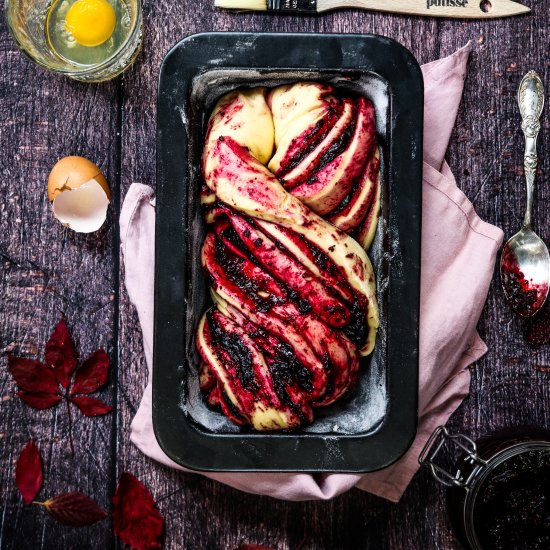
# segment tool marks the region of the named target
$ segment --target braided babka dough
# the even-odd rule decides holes
[[[237,89],[221,98],[210,117],[202,159],[204,182],[201,197],[207,222],[212,225],[202,248],[202,265],[207,276],[214,305],[201,317],[195,338],[202,361],[199,383],[208,403],[218,408],[237,425],[250,425],[257,430],[278,430],[295,428],[312,422],[315,408],[330,405],[345,395],[358,381],[360,357],[372,353],[379,321],[373,269],[366,252],[375,235],[380,207],[379,161],[374,106],[364,97],[339,96],[329,84],[303,82],[271,88]]]

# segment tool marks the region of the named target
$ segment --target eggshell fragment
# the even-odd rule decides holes
[[[103,188],[97,180],[92,179],[75,189],[64,191],[58,194],[53,203],[53,212],[57,219],[62,223],[77,232],[86,233],[94,232],[100,228],[105,220],[109,201]]]
[[[48,196],[50,201],[53,202],[57,195],[66,190],[75,189],[94,178],[101,186],[110,201],[110,191],[109,186],[104,176],[101,171],[94,163],[83,157],[75,156],[68,156],[58,161],[54,166],[48,178]]]
[[[107,209],[110,199],[110,190],[107,182],[100,170],[94,163],[82,157],[72,156],[61,159],[53,168],[48,179],[48,198],[52,203],[54,215],[61,223],[78,232],[87,233],[98,230],[105,221]]]

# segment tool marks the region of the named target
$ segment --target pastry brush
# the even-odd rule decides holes
[[[241,10],[265,11],[277,13],[298,13],[313,14],[343,8],[360,8],[368,10],[414,15],[451,18],[478,19],[505,17],[528,13],[532,10],[528,7],[510,0],[412,0],[215,0],[215,6],[222,8]]]

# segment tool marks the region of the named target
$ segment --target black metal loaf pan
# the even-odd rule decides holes
[[[383,468],[398,459],[411,444],[417,425],[418,338],[423,104],[423,82],[418,64],[407,50],[390,39],[368,35],[209,33],[191,36],[178,43],[166,56],[161,71],[158,96],[156,249],[153,394],[153,422],[158,443],[170,458],[188,468],[206,471],[258,471],[365,472]],[[382,210],[376,238],[370,253],[377,280],[381,323],[374,354],[364,360],[359,388],[351,397],[319,414],[314,424],[303,431],[287,433],[258,433],[231,425],[224,416],[209,410],[200,399],[197,371],[199,360],[194,343],[195,328],[201,315],[210,304],[207,285],[200,266],[200,250],[205,233],[198,197],[201,181],[200,158],[208,116],[219,96],[239,86],[276,85],[305,79],[329,81],[337,88],[369,97],[375,103],[381,156]]]

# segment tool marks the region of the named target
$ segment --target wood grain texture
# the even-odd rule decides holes
[[[211,0],[161,0],[144,3],[145,41],[140,60],[118,81],[101,85],[85,86],[44,73],[17,52],[2,19],[0,35],[0,349],[31,356],[39,354],[61,311],[66,313],[82,356],[103,344],[113,360],[112,382],[102,396],[117,407],[117,413],[98,420],[75,415],[75,457],[69,456],[65,410],[33,411],[19,402],[3,356],[0,360],[0,547],[12,550],[43,548],[110,548],[116,546],[108,521],[80,530],[59,526],[36,509],[24,507],[13,482],[14,460],[29,437],[37,438],[45,464],[45,480],[40,497],[77,489],[88,493],[108,509],[116,480],[122,471],[131,471],[149,487],[167,521],[165,548],[193,550],[230,550],[241,543],[259,543],[283,550],[400,549],[444,550],[457,548],[445,517],[444,492],[424,471],[418,474],[397,506],[355,489],[329,502],[288,503],[245,494],[196,475],[175,473],[142,456],[129,441],[130,423],[147,380],[138,321],[124,289],[118,249],[117,220],[121,199],[133,181],[155,186],[155,119],[157,78],[162,58],[171,46],[186,35],[206,31],[376,32],[399,40],[424,63],[449,54],[472,38],[477,46],[471,57],[463,101],[447,157],[459,184],[483,218],[502,227],[509,237],[520,226],[524,206],[522,140],[515,96],[521,77],[530,69],[538,69],[550,91],[548,39],[550,0],[523,0],[535,10],[531,16],[488,22],[465,22],[400,17],[357,11],[333,12],[320,17],[279,16],[214,10]],[[452,417],[449,427],[475,437],[501,427],[528,423],[550,428],[550,348],[530,349],[521,340],[521,323],[505,304],[496,275],[478,329],[491,350],[472,370],[471,394]],[[100,164],[112,185],[114,198],[107,225],[94,236],[79,236],[61,227],[51,215],[45,192],[46,177],[55,160],[69,154],[82,154]],[[544,238],[550,239],[550,189],[544,184],[550,161],[550,116],[545,111],[541,135],[535,230]]]
[[[49,170],[60,157],[70,154],[82,154],[95,160],[110,180],[114,181],[118,155],[114,145],[117,128],[117,84],[87,87],[43,72],[18,53],[2,20],[0,34],[0,159],[1,173],[0,224],[0,349],[18,354],[43,357],[44,344],[62,312],[66,313],[82,359],[99,346],[104,346],[111,355],[114,347],[116,275],[113,269],[113,237],[116,233],[114,212],[110,212],[108,224],[96,235],[82,236],[62,228],[51,214],[45,190]],[[62,407],[45,411],[37,411],[26,406],[16,397],[14,385],[7,373],[5,357],[0,357],[0,489],[2,494],[0,534],[0,547],[21,549],[46,547],[69,548],[88,548],[107,547],[112,537],[105,525],[90,526],[85,536],[51,521],[36,507],[23,507],[13,483],[14,462],[25,443],[32,437],[36,439],[44,461],[45,481],[39,498],[71,490],[79,490],[93,495],[102,506],[109,506],[114,469],[113,438],[113,416],[88,420],[73,408],[76,457],[71,456],[67,436],[67,411]],[[107,402],[115,404],[116,395],[112,385],[101,394]]]

